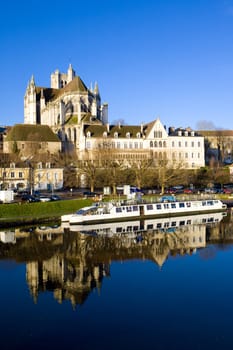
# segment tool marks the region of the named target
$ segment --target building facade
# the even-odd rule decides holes
[[[214,162],[223,165],[228,165],[233,164],[233,130],[205,130],[198,132],[204,137],[205,143],[205,160],[207,165],[208,165]]]
[[[80,150],[83,158],[88,156],[92,160],[110,156],[128,166],[138,161],[148,160],[152,160],[154,166],[159,165],[161,161],[166,161],[167,165],[189,169],[199,168],[205,165],[204,160],[205,151],[204,150],[204,138],[190,129],[179,129],[169,128],[168,132],[159,119],[150,123],[138,126],[106,125],[84,125],[82,143],[80,142],[81,148]]]
[[[51,167],[51,163],[45,163],[39,162],[35,164],[19,164],[12,162],[7,166],[0,168],[0,185],[1,189],[12,189],[33,191],[36,190],[47,190],[52,191],[61,189],[63,186],[63,168],[57,168]]]
[[[15,153],[19,154],[21,158],[26,158],[31,157],[36,155],[49,154],[55,154],[61,151],[61,142],[58,136],[46,125],[16,124],[9,130],[4,138],[3,147],[3,153]]]

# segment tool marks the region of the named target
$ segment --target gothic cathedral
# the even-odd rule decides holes
[[[24,98],[24,124],[47,125],[59,136],[64,146],[71,145],[77,150],[79,147],[79,143],[82,138],[83,124],[97,124],[104,125],[108,123],[108,103],[101,104],[101,99],[97,83],[95,83],[94,89],[87,87],[79,76],[76,76],[75,72],[70,64],[68,68],[67,74],[59,72],[58,70],[51,74],[51,87],[40,87],[36,86],[33,75],[28,84]]]

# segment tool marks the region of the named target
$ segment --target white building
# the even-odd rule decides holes
[[[131,163],[137,160],[149,159],[153,158],[155,164],[161,160],[166,160],[175,167],[179,165],[187,169],[199,168],[205,165],[204,154],[204,137],[198,135],[193,131],[189,129],[174,129],[170,128],[168,132],[159,119],[150,123],[139,126],[84,125],[83,136],[80,143],[80,151],[89,151],[89,154],[93,154],[94,159],[99,151],[105,149],[111,151],[111,155],[117,159],[121,159],[127,163]]]

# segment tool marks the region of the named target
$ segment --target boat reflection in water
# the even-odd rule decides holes
[[[217,212],[219,213],[214,213],[195,215],[189,215],[174,217],[151,219],[141,220],[137,220],[126,222],[122,222],[95,224],[74,225],[70,225],[66,223],[62,223],[62,226],[69,229],[70,231],[77,232],[93,234],[102,235],[113,236],[117,234],[125,233],[129,234],[130,233],[147,232],[154,231],[158,230],[164,232],[175,232],[179,228],[194,225],[206,224],[217,223],[221,221],[223,217],[228,214],[225,212]]]
[[[148,220],[106,224],[65,227],[61,226],[51,227],[42,226],[28,229],[15,229],[13,237],[11,230],[12,243],[5,244],[7,235],[1,234],[0,248],[1,252],[1,259],[10,258],[26,263],[26,278],[29,289],[35,303],[36,303],[40,293],[52,291],[56,300],[60,303],[68,299],[74,308],[83,303],[94,289],[100,291],[103,279],[110,276],[110,266],[113,261],[127,261],[135,259],[152,261],[161,268],[169,256],[191,254],[206,246],[207,230],[209,238],[211,231],[216,239],[220,225],[225,213],[218,213]]]

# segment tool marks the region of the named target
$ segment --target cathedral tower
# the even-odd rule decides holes
[[[36,88],[35,83],[33,75],[29,83],[28,84],[24,98],[24,123],[27,124],[37,124],[36,111]]]

